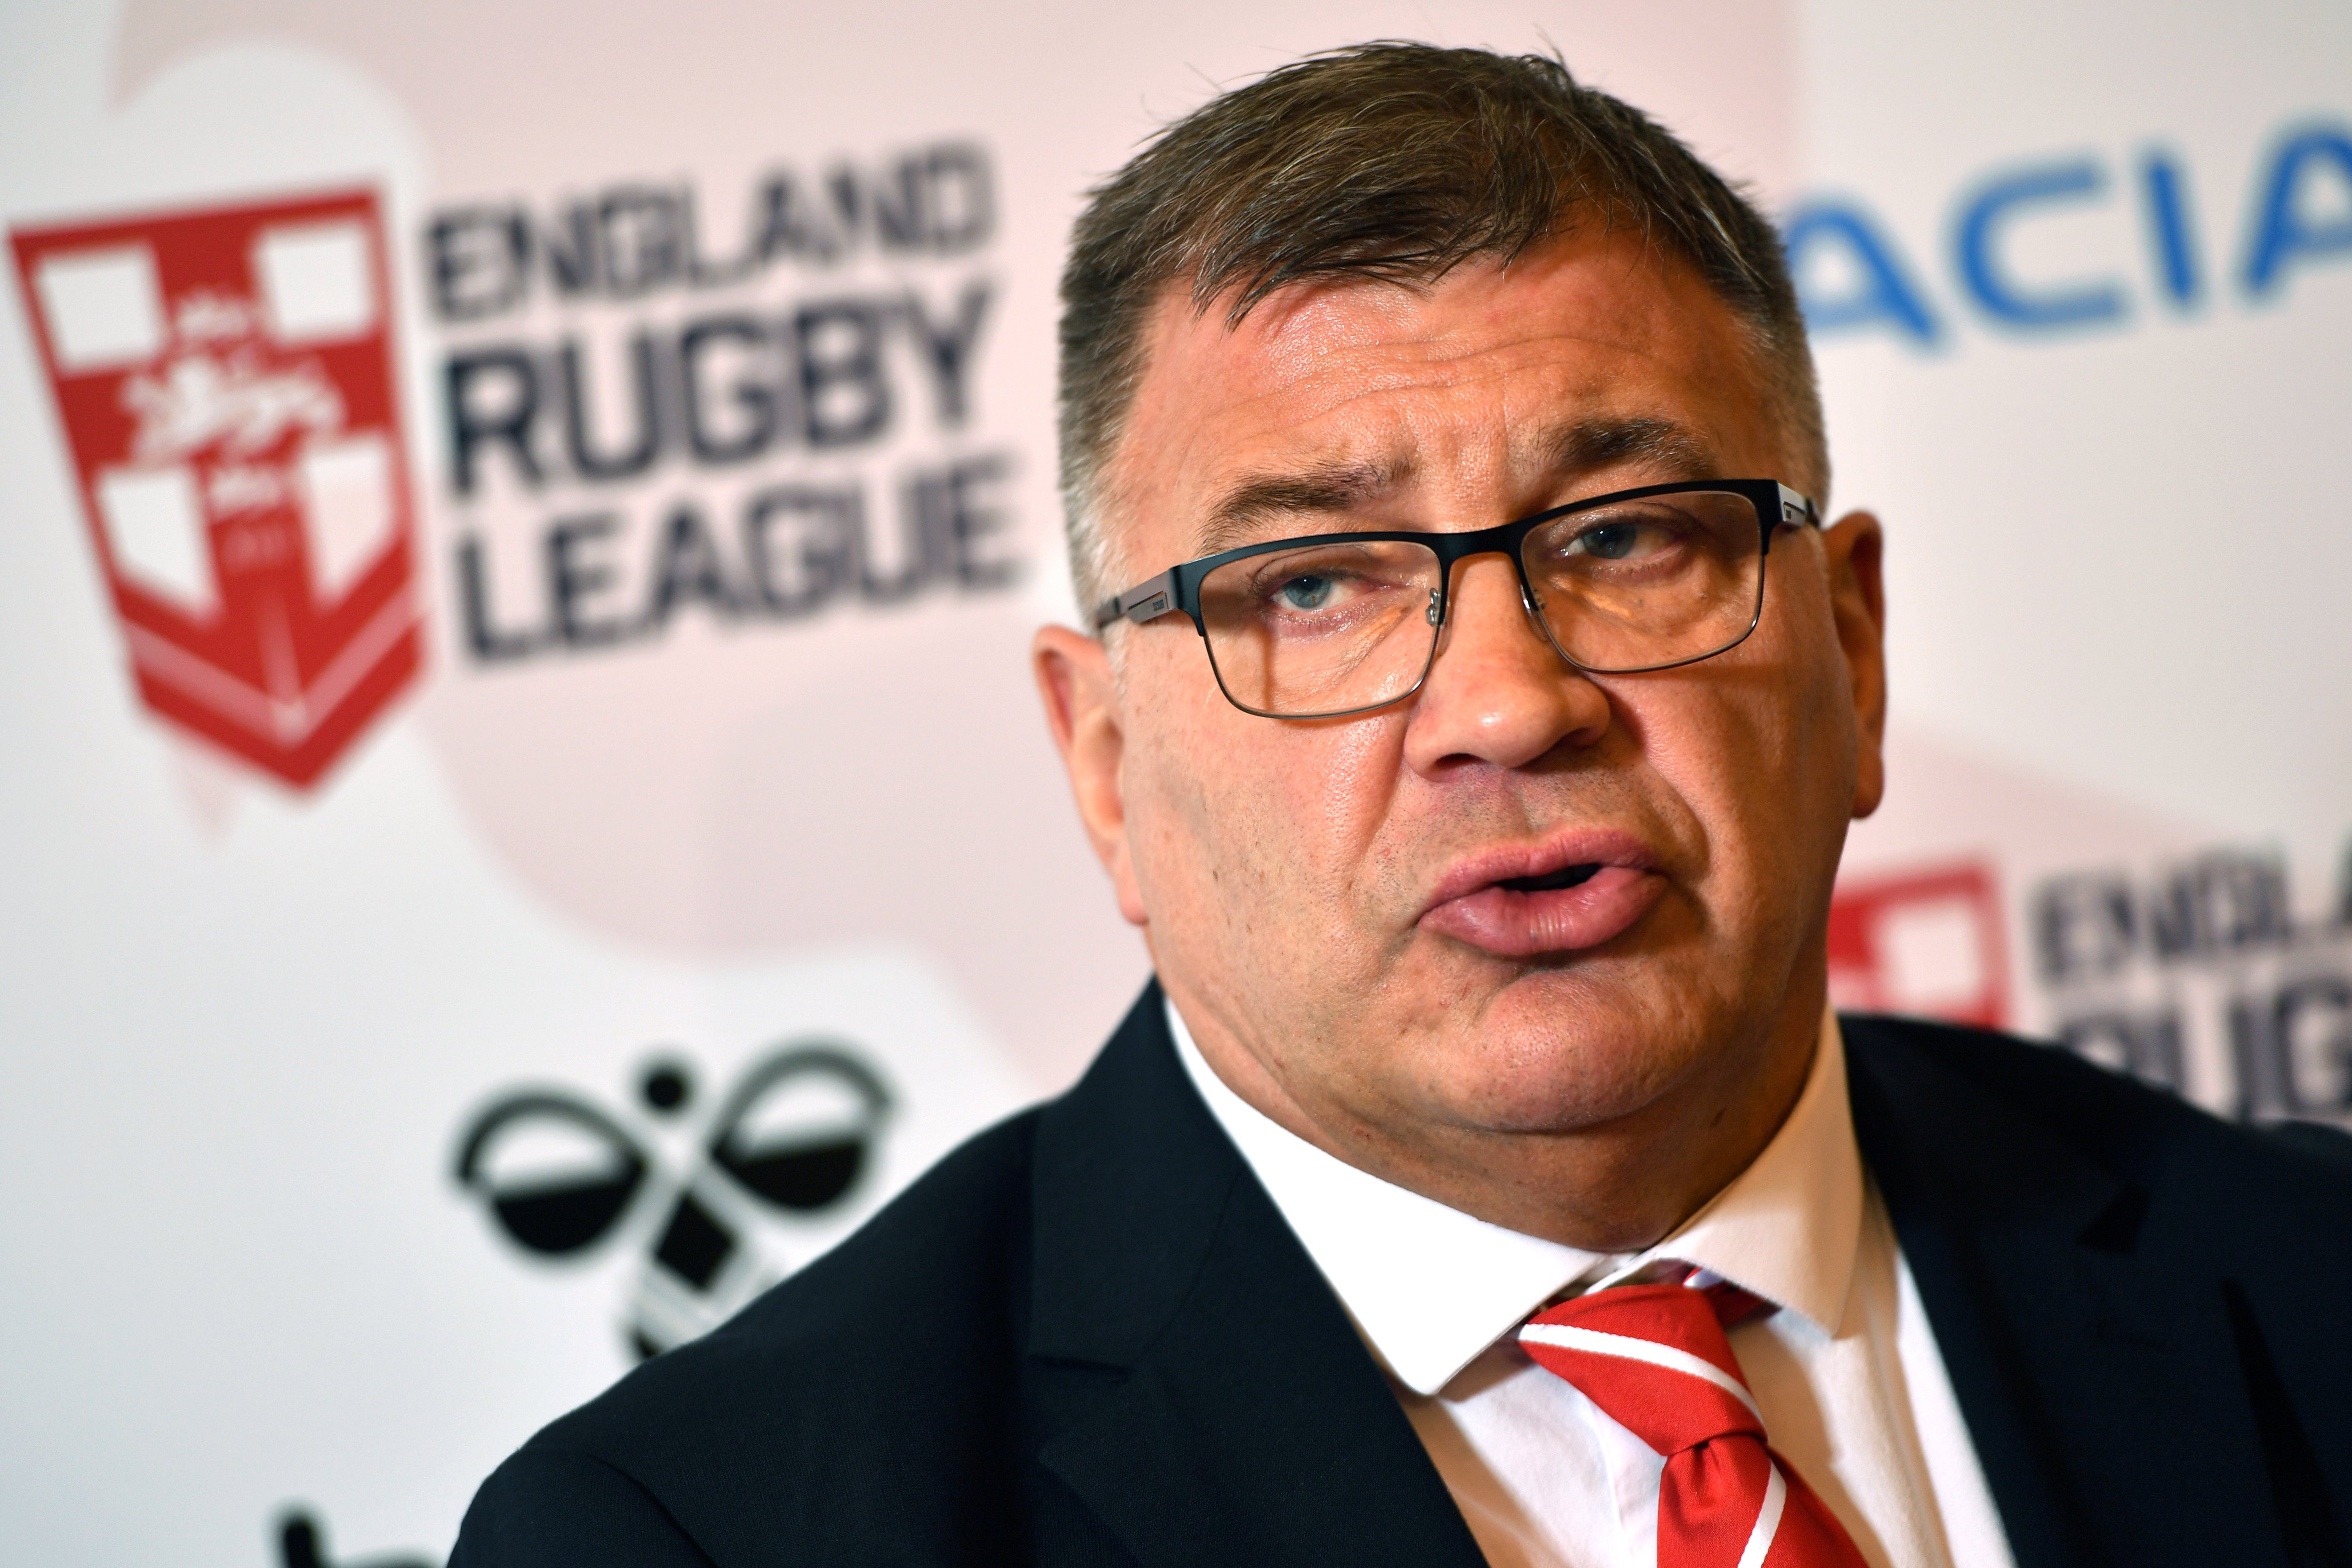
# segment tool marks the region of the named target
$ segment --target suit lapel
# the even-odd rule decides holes
[[[1035,1282],[1029,1347],[1033,1362],[1095,1369],[1090,1394],[1066,1405],[1037,1456],[1145,1565],[1319,1561],[1480,1568],[1478,1549],[1388,1384],[1311,1261],[1183,1076],[1165,1027],[1157,984],[1149,989],[1087,1080],[1041,1124],[1036,1168]]]
[[[1959,1070],[1914,1026],[1860,1017],[1845,1021],[1856,1138],[1886,1203],[2020,1568],[2090,1563],[2279,1563],[2261,1527],[2271,1503],[2218,1281],[2195,1260],[2166,1256],[2161,1238],[2168,1215],[2146,1186],[2065,1141]]]

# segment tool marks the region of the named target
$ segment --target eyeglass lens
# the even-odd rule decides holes
[[[1429,667],[1438,636],[1444,586],[1438,555],[1428,544],[1403,541],[1308,543],[1225,562],[1202,579],[1199,602],[1211,657],[1228,697],[1244,709],[1284,718],[1339,714],[1397,700],[1413,689]],[[1736,492],[1694,491],[1636,499],[1559,518],[1528,531],[1519,554],[1539,619],[1558,651],[1575,665],[1596,673],[1624,672],[1700,659],[1739,642],[1755,621],[1762,586],[1762,531],[1753,502]]]

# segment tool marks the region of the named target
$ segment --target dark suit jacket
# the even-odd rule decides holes
[[[1153,985],[1075,1089],[964,1144],[838,1247],[702,1341],[663,1355],[536,1436],[488,1480],[466,1519],[452,1568],[579,1565],[1313,1563],[1478,1568],[1480,1553],[1393,1394],[1320,1276],[1181,1072]],[[1915,1275],[2019,1564],[2273,1568],[2352,1562],[2352,1141],[2314,1127],[2282,1134],[2241,1129],[2045,1047],[1916,1022],[1856,1016],[1844,1021],[1855,1127]]]

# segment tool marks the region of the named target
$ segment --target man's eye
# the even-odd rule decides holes
[[[1323,607],[1331,598],[1334,589],[1334,581],[1330,576],[1319,574],[1305,574],[1286,579],[1276,592],[1276,598],[1286,608],[1296,610],[1311,610]]]
[[[1643,544],[1641,525],[1631,522],[1610,522],[1588,528],[1579,533],[1570,547],[1572,552],[1611,561],[1626,560],[1636,553]]]

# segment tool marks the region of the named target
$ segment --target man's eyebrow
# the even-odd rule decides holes
[[[1211,510],[1195,543],[1197,556],[1212,555],[1263,538],[1268,522],[1319,514],[1345,515],[1404,484],[1412,471],[1410,460],[1330,463],[1293,472],[1248,476],[1230,488]],[[1648,416],[1613,416],[1582,419],[1545,432],[1537,442],[1547,470],[1565,479],[1637,461],[1654,470],[1661,480],[1719,477],[1714,449],[1693,432],[1669,420]]]
[[[1264,474],[1246,478],[1230,488],[1211,510],[1196,542],[1199,553],[1205,556],[1256,540],[1269,521],[1315,514],[1345,514],[1401,485],[1410,474],[1409,462],[1361,462],[1331,464],[1286,474]]]
[[[1663,480],[1724,477],[1716,471],[1719,460],[1711,447],[1696,434],[1669,420],[1646,416],[1587,418],[1553,430],[1545,437],[1549,469],[1566,479],[1634,462],[1659,470]]]

